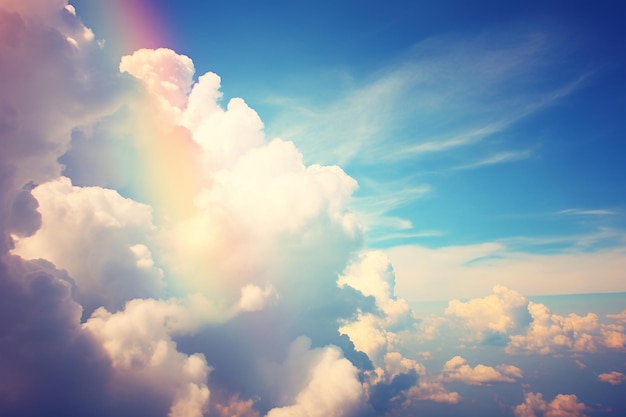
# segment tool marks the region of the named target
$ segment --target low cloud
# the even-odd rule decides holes
[[[603,373],[599,375],[598,374],[598,379],[600,382],[604,382],[613,385],[620,385],[624,382],[626,381],[626,375],[620,372],[614,371],[613,371],[609,373]]]
[[[559,252],[548,254],[538,254],[515,249],[512,244],[507,246],[504,242],[490,242],[472,245],[443,247],[435,249],[412,245],[394,247],[386,250],[397,274],[396,293],[409,301],[424,301],[447,300],[458,298],[477,298],[488,292],[496,285],[501,285],[529,295],[577,294],[626,291],[622,273],[626,268],[626,246],[600,247],[591,251],[584,250],[589,244],[598,243],[596,235],[559,238],[558,243],[571,247]],[[606,239],[623,239],[622,234],[611,233]],[[601,280],[591,278],[602,275]]]
[[[522,371],[517,367],[510,365],[500,365],[496,367],[492,367],[479,364],[472,368],[462,356],[456,356],[444,364],[441,377],[443,381],[448,382],[456,381],[471,385],[481,385],[499,382],[503,382],[512,383],[523,377]]]
[[[534,393],[530,392],[525,394],[525,402],[515,407],[513,411],[516,417],[586,417],[585,411],[588,411],[588,407],[583,403],[578,401],[577,395],[565,394],[559,394],[550,402],[546,402],[541,393]]]

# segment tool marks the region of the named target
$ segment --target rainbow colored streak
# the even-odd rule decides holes
[[[106,49],[112,54],[120,56],[129,54],[138,49],[145,48],[172,47],[172,36],[155,2],[150,0],[110,0],[106,2],[96,2],[98,18],[103,28],[99,37],[106,39]]]

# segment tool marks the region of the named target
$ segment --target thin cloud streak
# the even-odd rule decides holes
[[[272,97],[272,103],[289,103],[289,107],[282,107],[275,124],[283,127],[279,131],[271,123],[269,129],[273,134],[295,140],[308,158],[342,164],[389,164],[435,153],[450,153],[457,149],[480,143],[505,131],[517,123],[551,106],[580,89],[593,72],[584,73],[576,79],[551,91],[539,90],[535,87],[522,87],[543,76],[537,66],[555,46],[548,43],[543,36],[539,42],[536,36],[520,36],[511,38],[511,44],[504,46],[492,40],[478,38],[470,42],[430,39],[415,46],[413,54],[394,67],[381,72],[379,78],[363,86],[339,94],[336,101],[324,107],[315,106],[292,99]]]
[[[519,151],[505,152],[499,153],[481,160],[469,164],[458,166],[451,169],[453,170],[465,170],[500,164],[522,160],[530,158],[533,154],[529,149],[525,151]]]

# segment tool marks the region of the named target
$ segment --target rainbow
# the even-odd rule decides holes
[[[169,47],[175,50],[171,34],[162,16],[162,13],[153,0],[108,0],[98,3],[97,8],[97,22],[93,22],[95,26],[100,26],[96,32],[97,36],[104,36],[107,51],[111,54],[121,57],[142,48],[148,48],[153,49],[161,47]],[[82,14],[78,6],[78,16]],[[69,0],[70,4],[75,2]]]

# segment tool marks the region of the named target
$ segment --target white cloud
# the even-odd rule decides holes
[[[479,364],[472,368],[462,356],[456,356],[444,364],[441,376],[442,380],[446,382],[451,382],[456,381],[471,385],[482,385],[497,382],[502,382],[513,383],[523,376],[522,371],[517,367],[510,365],[500,365],[496,367],[492,367]]]
[[[76,299],[90,311],[100,306],[116,309],[121,308],[127,300],[137,297],[157,296],[164,287],[163,273],[154,263],[151,249],[145,245],[154,239],[155,227],[152,222],[152,208],[121,196],[116,191],[97,187],[74,187],[68,178],[61,178],[38,186],[32,192],[38,203],[42,221],[41,228],[32,236],[24,238],[15,237],[16,241],[14,253],[26,259],[45,258],[60,268],[67,270],[76,283],[77,288]]]
[[[563,58],[555,41],[546,33],[523,33],[510,29],[505,33],[491,33],[469,39],[431,38],[422,41],[393,66],[380,69],[375,79],[362,82],[352,78],[350,87],[339,91],[331,103],[321,106],[290,99],[272,99],[271,102],[282,106],[274,128],[280,136],[296,140],[307,156],[336,163],[356,162],[376,166],[419,157],[428,153],[442,152],[453,153],[461,147],[470,147],[508,129],[516,123],[551,106],[579,89],[588,75],[583,75],[548,91],[539,89],[535,81],[546,76],[545,69]],[[499,157],[500,163],[526,157],[521,154]],[[551,59],[545,60],[549,52]]]
[[[339,328],[340,333],[348,335],[354,344],[356,349],[366,353],[375,366],[382,366],[388,348],[398,343],[399,335],[395,332],[412,326],[414,319],[408,303],[403,299],[396,297],[394,292],[395,278],[389,259],[383,251],[365,251],[353,262],[349,265],[337,281],[339,287],[348,286],[355,289],[365,296],[370,296],[374,298],[378,312],[371,313],[361,312],[356,319],[345,323]]]
[[[278,379],[278,402],[284,404],[269,411],[266,417],[292,417],[296,416],[317,417],[357,417],[364,409],[364,395],[363,388],[358,378],[358,370],[347,359],[343,358],[340,350],[332,345],[322,348],[310,349],[310,341],[306,338],[300,338],[292,343],[287,359],[276,375]]]
[[[588,251],[583,250],[584,246],[579,249],[571,249],[558,253],[539,254],[513,250],[501,242],[489,242],[480,244],[461,246],[451,246],[432,249],[415,245],[394,247],[386,250],[396,271],[396,290],[398,295],[410,301],[430,301],[480,297],[496,285],[502,285],[528,295],[573,294],[608,292],[625,292],[626,287],[622,272],[626,267],[626,247],[620,246]],[[602,276],[603,280],[593,279],[597,276]]]
[[[529,318],[527,309],[528,301],[523,295],[502,286],[498,285],[493,288],[493,294],[479,299],[474,299],[464,302],[457,300],[450,301],[445,313],[463,320],[465,326],[471,329],[472,335],[479,340],[495,333],[504,335],[520,331]]]
[[[158,102],[159,108],[177,122],[187,102],[187,96],[190,91],[193,80],[194,68],[193,63],[189,57],[178,54],[169,49],[160,48],[155,50],[149,49],[141,49],[130,55],[122,57],[119,67],[120,71],[127,73],[142,81],[151,97]]]
[[[582,209],[566,209],[558,212],[556,214],[573,215],[599,215],[597,216],[606,215],[611,215],[618,214],[614,210],[604,209],[590,209],[586,210]]]
[[[84,329],[90,332],[108,354],[120,380],[131,380],[145,387],[149,387],[155,394],[171,402],[169,417],[201,417],[208,408],[210,393],[207,384],[207,378],[211,369],[202,353],[188,355],[177,350],[177,346],[172,337],[177,335],[194,334],[209,322],[218,322],[226,319],[204,297],[196,295],[182,301],[174,300],[135,299],[127,303],[124,310],[112,313],[103,308],[98,308],[83,325]]]
[[[496,154],[479,160],[468,164],[458,166],[453,168],[453,170],[464,170],[477,168],[504,163],[526,159],[530,158],[533,154],[529,149],[524,151],[515,151],[501,152]]]
[[[415,407],[416,401],[432,401],[437,403],[452,404],[458,404],[461,400],[460,394],[456,392],[448,391],[438,379],[425,377],[419,380],[417,385],[413,386],[407,391],[405,403],[403,404],[403,408]]]
[[[578,401],[577,395],[559,394],[549,403],[544,400],[541,393],[534,393],[530,392],[525,394],[525,402],[515,407],[513,411],[516,417],[586,417],[585,413],[588,409],[584,403]]]
[[[602,347],[617,349],[624,348],[626,341],[626,337],[623,326],[600,323],[598,316],[592,312],[582,316],[572,313],[567,316],[554,315],[545,305],[529,302],[528,307],[532,320],[526,333],[511,335],[509,344],[505,350],[510,353],[516,353],[531,352],[543,354],[549,354],[563,352],[598,352]]]
[[[241,288],[241,297],[238,303],[238,309],[247,312],[254,312],[263,309],[270,299],[278,296],[272,286],[268,285],[262,288],[252,284],[249,284]]]

